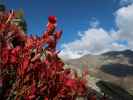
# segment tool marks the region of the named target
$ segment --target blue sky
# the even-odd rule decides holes
[[[3,3],[8,7],[6,8],[15,9],[23,9],[25,14],[25,18],[27,22],[28,26],[28,34],[35,34],[39,35],[44,31],[48,16],[53,15],[57,16],[58,20],[58,29],[63,29],[63,35],[58,47],[62,49],[65,53],[69,52],[70,53],[65,55],[67,55],[78,54],[76,55],[81,54],[78,52],[83,52],[82,56],[83,55],[89,53],[94,53],[91,51],[106,51],[105,49],[103,50],[101,48],[110,48],[107,50],[118,50],[116,49],[111,49],[115,47],[110,47],[104,45],[110,45],[112,46],[112,44],[118,47],[119,46],[123,48],[128,45],[130,40],[128,36],[132,35],[131,30],[126,27],[132,25],[132,7],[133,0],[11,0],[3,0]],[[124,14],[128,13],[123,9],[129,10],[129,14],[127,15],[131,15],[127,18]],[[88,39],[85,41],[92,43],[93,46],[88,46],[91,44],[86,44],[83,39]],[[131,33],[126,36],[125,35],[126,32]],[[76,45],[78,45],[78,42],[81,46],[80,47]],[[99,47],[100,48],[95,48],[95,46]],[[106,40],[108,42],[102,42]],[[91,38],[86,38],[89,36]],[[73,56],[76,57],[80,57],[78,56]],[[122,24],[125,23],[126,25]],[[98,43],[101,42],[101,44]],[[80,36],[79,34],[80,31]],[[112,35],[107,35],[110,34]],[[117,35],[120,34],[119,36]],[[99,36],[94,36],[97,35]]]

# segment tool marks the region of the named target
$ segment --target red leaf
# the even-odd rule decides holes
[[[62,32],[61,30],[60,32],[56,32],[55,35],[55,37],[57,40],[61,38]]]
[[[9,57],[8,56],[9,54],[9,50],[5,47],[6,48],[2,48],[2,52],[1,57],[4,64],[7,63]]]
[[[76,85],[76,81],[74,79],[70,79],[66,81],[65,84],[66,86],[70,87],[74,87]]]
[[[19,50],[21,49],[18,45],[17,47],[12,49],[10,57],[10,62],[14,64],[17,63],[18,59],[17,60]]]
[[[55,24],[48,23],[47,26],[47,35],[51,35],[54,31],[56,26]],[[45,34],[46,34],[46,33],[45,32]]]
[[[23,60],[22,64],[21,65],[21,71],[22,75],[25,73],[28,67],[29,63],[29,58],[27,57],[26,56]]]
[[[49,16],[48,19],[49,22],[53,24],[55,24],[57,20],[56,16]]]
[[[48,97],[45,97],[44,100],[49,100]]]

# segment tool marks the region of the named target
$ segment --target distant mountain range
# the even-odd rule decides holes
[[[96,83],[100,80],[105,81],[112,83],[121,87],[130,93],[133,94],[133,51],[129,50],[126,50],[122,51],[112,51],[108,52],[98,55],[86,55],[80,58],[76,59],[70,59],[66,61],[65,62],[67,67],[70,67],[76,70],[80,73],[83,68],[84,67],[88,67],[89,72],[92,83],[91,87],[95,87],[93,88],[97,89]],[[121,100],[127,100],[125,99],[120,99]],[[119,100],[119,99],[115,99],[115,100]],[[98,89],[97,91],[99,91]]]

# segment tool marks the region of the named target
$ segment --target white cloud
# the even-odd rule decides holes
[[[119,9],[116,13],[116,23],[119,30],[118,30],[116,35],[118,39],[124,39],[128,40],[129,44],[129,47],[132,48],[133,48],[133,4],[129,5],[127,7],[123,7]]]
[[[113,44],[112,42],[111,49],[112,50],[117,51],[127,49],[127,47],[128,46],[124,45],[114,42]]]
[[[120,5],[125,6],[123,5],[128,5],[132,3],[133,3],[133,0],[121,0],[120,3]]]
[[[122,50],[123,46],[116,43],[114,45],[114,40],[110,34],[110,33],[101,28],[92,28],[85,31],[81,34],[80,35],[79,39],[76,40],[69,43],[63,44],[62,47],[63,49],[60,55],[63,59],[69,59],[78,58],[89,53],[96,54],[103,53],[103,52],[118,48],[119,46]]]
[[[83,32],[80,32],[79,38],[69,43],[66,43],[62,45],[63,50],[62,51],[60,55],[62,58],[67,59],[74,58],[78,58],[84,55],[89,53],[96,54],[111,50],[122,50],[128,48],[133,49],[133,4],[131,4],[127,6],[124,6],[119,9],[115,12],[116,25],[118,28],[118,30],[108,31],[107,31],[101,27],[96,27],[99,25],[99,21],[95,21],[93,21],[97,23],[98,22],[98,24],[96,24],[92,22],[92,27],[87,30]],[[120,44],[115,41],[119,40],[123,40],[123,39],[128,41],[128,45]],[[94,24],[94,28],[93,26]]]
[[[94,28],[99,27],[100,23],[95,17],[93,17],[90,22],[90,26]]]

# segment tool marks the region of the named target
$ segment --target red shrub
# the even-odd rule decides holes
[[[70,69],[66,69],[64,68],[64,64],[60,58],[58,56],[59,51],[56,50],[56,45],[61,36],[62,32],[63,31],[55,32],[56,25],[56,21],[57,21],[55,16],[49,16],[48,21],[47,28],[42,37],[28,36],[17,26],[10,21],[15,18],[15,12],[11,11],[13,12],[7,12],[0,16],[0,49],[0,83],[2,90],[1,94],[0,95],[1,99],[6,100],[4,99],[13,100],[42,100],[40,99],[47,100],[61,100],[59,99],[68,100],[75,100],[77,96],[84,96],[87,89],[85,80],[80,77],[76,76],[73,75],[71,70]],[[14,46],[12,42],[14,39],[18,39],[19,41],[24,43],[25,44],[16,45]]]

